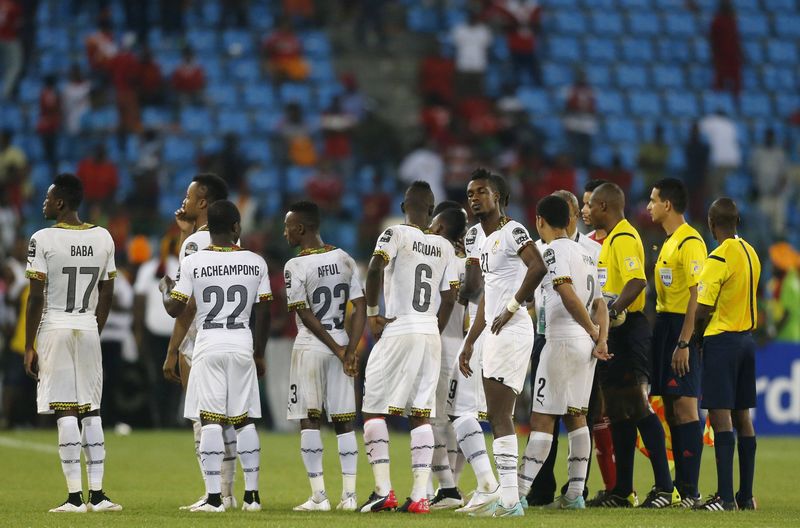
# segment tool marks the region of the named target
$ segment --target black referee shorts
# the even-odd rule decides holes
[[[756,407],[755,352],[756,344],[750,332],[724,332],[720,334],[704,338],[702,356],[703,365],[701,407],[705,409],[720,409],[741,410]]]
[[[672,356],[677,345],[685,318],[685,314],[667,313],[658,313],[653,331],[652,348],[652,362],[651,395],[699,398],[700,393],[701,371],[702,371],[700,355],[696,346],[693,342],[689,348],[689,372],[682,377],[677,375],[672,368]]]
[[[607,362],[598,361],[599,380],[601,387],[626,387],[647,383],[651,376],[651,333],[648,321],[644,314],[640,312],[628,312],[625,323],[609,330],[608,345],[609,352],[615,356]]]

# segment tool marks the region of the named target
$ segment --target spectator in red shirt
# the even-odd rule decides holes
[[[318,164],[318,169],[308,180],[306,184],[305,189],[309,199],[317,203],[322,211],[335,214],[341,209],[341,200],[344,190],[343,179],[335,170],[332,163],[328,160],[323,160]]]
[[[714,89],[719,91],[730,90],[738,97],[741,87],[741,79],[742,57],[741,46],[736,15],[730,0],[721,0],[717,11],[712,22],[710,30],[710,41],[715,73]]]
[[[605,178],[609,181],[618,185],[627,196],[630,192],[633,177],[631,172],[622,165],[622,161],[619,154],[614,154],[611,161],[611,165],[606,173]]]
[[[83,184],[85,201],[91,206],[95,204],[102,207],[112,205],[119,182],[117,169],[107,157],[106,147],[102,144],[97,144],[92,155],[80,161],[76,174]]]
[[[530,25],[519,21],[507,34],[507,45],[509,49],[516,82],[519,85],[524,85],[529,74],[535,86],[542,86],[541,70],[536,50],[536,39],[534,31]]]
[[[107,16],[102,16],[98,22],[98,29],[87,37],[85,43],[88,60],[92,77],[96,80],[98,84],[105,86],[109,78],[113,60],[118,52],[118,48],[114,38],[111,21]]]
[[[20,31],[22,27],[23,19],[21,7],[16,0],[0,0],[0,63],[3,69],[2,83],[0,87],[0,99],[9,99],[16,85],[17,79],[22,69],[23,63],[23,49],[20,37]]]
[[[303,81],[308,77],[310,70],[308,63],[304,60],[302,44],[292,28],[288,19],[283,17],[278,28],[265,38],[262,43],[262,67],[269,74],[276,85],[286,81]]]
[[[205,84],[205,73],[203,67],[195,61],[195,55],[193,49],[188,46],[184,48],[182,53],[183,61],[172,74],[172,86],[176,93],[181,104],[202,104],[202,95]]]
[[[585,72],[579,69],[576,73],[575,83],[566,91],[566,102],[563,120],[571,155],[577,166],[585,168],[591,163],[592,139],[597,130],[596,103],[594,91],[586,79]]]
[[[123,136],[127,134],[140,132],[141,126],[141,120],[138,95],[138,88],[140,69],[139,59],[132,49],[135,38],[131,33],[125,37],[121,51],[115,55],[111,61],[110,68],[112,83],[115,89],[115,95],[119,118],[119,133]]]
[[[139,99],[141,103],[146,106],[153,105],[159,106],[164,104],[164,96],[163,77],[161,69],[159,65],[155,60],[150,49],[146,46],[142,51],[140,56],[139,73]]]
[[[39,118],[36,127],[36,131],[40,136],[45,157],[53,174],[57,173],[57,142],[62,120],[60,99],[56,85],[56,77],[52,75],[45,76],[44,87],[39,98]]]
[[[420,90],[423,97],[435,97],[443,103],[449,103],[453,101],[454,95],[455,64],[452,59],[438,55],[430,55],[423,59],[420,69],[419,78]]]
[[[342,101],[340,96],[335,96],[332,101],[330,107],[323,112],[321,119],[321,129],[324,140],[324,156],[336,164],[340,171],[344,172],[343,162],[350,159],[352,154],[352,134],[357,121],[356,116],[347,113],[342,107]]]

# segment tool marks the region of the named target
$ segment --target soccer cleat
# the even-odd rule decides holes
[[[323,500],[319,502],[315,501],[313,495],[304,503],[293,508],[293,511],[304,511],[308,512],[313,511],[330,511],[331,509],[330,503],[327,497]]]
[[[214,506],[206,502],[202,504],[189,510],[190,512],[199,513],[225,513],[225,508],[223,504],[221,504],[218,506]]]
[[[363,513],[377,512],[394,510],[399,505],[395,495],[394,490],[390,490],[386,496],[380,496],[374,490],[365,504],[360,508],[360,512]]]
[[[647,509],[657,509],[669,507],[680,503],[680,496],[675,488],[669,492],[663,491],[654,486],[648,494],[646,498],[639,507]]]
[[[499,499],[496,499],[487,504],[484,504],[482,508],[477,510],[471,511],[466,514],[470,517],[494,517],[495,512],[499,505]]]
[[[398,512],[420,514],[425,514],[430,513],[430,505],[428,499],[424,498],[414,501],[410,498],[407,498],[406,502],[401,506],[397,510]]]
[[[50,513],[86,513],[88,510],[86,504],[82,503],[78,505],[73,504],[67,501],[55,508],[49,510]]]
[[[493,517],[515,517],[524,516],[525,514],[524,510],[520,502],[517,502],[514,506],[510,508],[505,508],[499,501],[494,511]]]
[[[570,500],[564,494],[555,499],[555,501],[545,506],[545,509],[573,510],[584,509],[586,508],[586,502],[582,495],[579,495],[576,499]]]
[[[430,502],[430,510],[440,510],[460,508],[465,504],[457,488],[438,488],[434,497]]]
[[[122,506],[113,502],[106,498],[95,504],[90,503],[86,504],[87,511],[92,512],[122,511]]]
[[[744,499],[737,493],[735,497],[735,501],[739,510],[757,510],[757,505],[756,501],[754,497],[750,497],[749,499]]]
[[[179,510],[192,510],[192,509],[200,506],[206,502],[206,495],[202,495],[198,500],[191,504],[186,506],[181,506],[180,505]]]
[[[222,501],[223,505],[226,509],[227,510],[232,510],[237,509],[238,505],[237,501],[234,496],[230,495],[232,496],[226,496],[222,497]]]
[[[638,495],[636,491],[632,491],[630,495],[629,495],[627,499],[631,506],[633,507],[637,507],[639,506],[639,502]]]
[[[498,485],[496,489],[490,492],[475,491],[468,503],[464,506],[455,510],[456,513],[475,513],[494,506],[500,498],[500,486]]]
[[[336,507],[337,510],[348,511],[356,511],[358,508],[356,496],[353,492],[353,494],[348,494],[344,496]]]
[[[522,505],[523,509],[528,509],[529,507],[528,501],[526,496],[522,496],[521,498],[520,496],[520,504]]]
[[[703,501],[701,495],[698,494],[697,496],[693,497],[688,496],[682,497],[681,501],[677,506],[684,509],[693,509],[698,506],[702,505]]]
[[[592,504],[592,507],[607,508],[629,508],[633,507],[630,496],[626,497],[607,492],[602,499],[597,502]]]
[[[242,507],[242,511],[249,512],[258,512],[262,510],[262,506],[261,506],[260,502],[258,502],[254,501],[249,503],[247,502],[243,502]]]
[[[606,490],[600,490],[593,498],[585,501],[585,505],[590,508],[598,506],[601,501],[610,493]]]
[[[711,497],[705,502],[695,507],[694,510],[709,511],[735,511],[737,508],[735,502],[728,502],[724,500],[716,494]]]

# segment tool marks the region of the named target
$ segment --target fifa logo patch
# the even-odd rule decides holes
[[[673,279],[672,268],[661,268],[659,271],[661,280],[664,285],[668,287],[672,285]]]

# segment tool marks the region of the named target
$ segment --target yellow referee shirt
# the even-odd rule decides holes
[[[698,287],[698,304],[716,307],[704,334],[706,336],[716,335],[725,332],[741,332],[755,329],[757,322],[757,290],[761,269],[760,261],[754,249],[741,238],[736,237],[725,241],[708,256],[700,276]]]
[[[706,245],[697,231],[687,223],[683,223],[663,244],[656,263],[654,276],[657,296],[656,308],[657,312],[685,314],[690,297],[689,288],[697,284],[707,253]]]
[[[646,281],[644,269],[644,251],[641,239],[637,231],[627,220],[623,218],[613,229],[603,241],[598,261],[598,278],[603,292],[619,296],[626,283],[633,279],[641,279]],[[627,309],[631,312],[642,311],[645,305],[645,294],[644,289]]]

